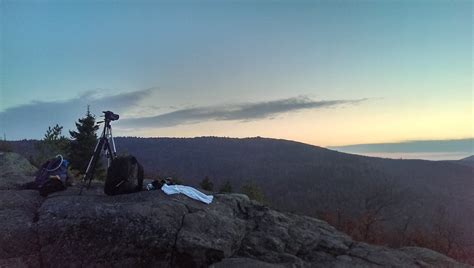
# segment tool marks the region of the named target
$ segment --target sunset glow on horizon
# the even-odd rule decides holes
[[[474,105],[472,81],[472,1],[313,1],[262,2],[243,1],[169,1],[147,2],[118,1],[112,2],[84,1],[1,1],[1,39],[0,130],[8,139],[41,138],[49,125],[62,124],[65,130],[73,128],[75,120],[84,115],[87,105],[99,116],[102,110],[113,110],[122,116],[114,125],[115,135],[153,137],[185,137],[208,136],[249,137],[258,136],[293,140],[325,147],[358,144],[398,142],[417,140],[445,140],[474,138]],[[22,124],[27,117],[32,124]]]

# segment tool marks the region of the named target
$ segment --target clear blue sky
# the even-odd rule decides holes
[[[249,136],[265,136],[291,139],[326,146],[336,146],[356,143],[393,142],[405,140],[470,138],[474,136],[472,105],[472,1],[145,1],[3,1],[1,5],[1,53],[0,128],[12,139],[41,137],[48,125],[58,123],[72,129],[74,120],[84,113],[87,103],[96,112],[112,107],[129,121],[117,122],[117,133],[125,135],[154,136],[198,136],[202,135]],[[18,122],[33,110],[37,123],[26,126]],[[121,98],[120,105],[112,102]]]

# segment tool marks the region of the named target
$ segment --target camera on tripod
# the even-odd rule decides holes
[[[112,128],[110,122],[114,121],[119,119],[119,115],[114,113],[111,111],[103,111],[104,115],[104,120],[96,123],[104,123],[104,127],[101,135],[97,143],[92,156],[89,162],[83,178],[83,184],[79,193],[82,194],[83,187],[87,184],[87,188],[89,188],[94,175],[95,169],[100,157],[102,150],[105,154],[107,159],[107,167],[109,167],[112,160],[117,156],[116,149],[114,139],[112,133]]]
[[[110,121],[114,121],[119,119],[119,115],[114,113],[111,111],[103,111],[105,119],[106,120]]]

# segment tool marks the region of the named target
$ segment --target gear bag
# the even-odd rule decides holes
[[[42,165],[35,178],[35,180],[29,188],[34,189],[38,189],[41,196],[46,196],[50,193],[58,191],[65,190],[68,177],[67,171],[68,165],[68,161],[64,159],[60,154],[57,157],[49,160]]]
[[[108,195],[113,195],[131,193],[140,191],[143,187],[144,171],[142,166],[137,160],[134,156],[120,156],[113,159],[111,164],[107,171],[107,176],[104,188],[104,193]]]

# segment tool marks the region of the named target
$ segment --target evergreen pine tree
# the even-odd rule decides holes
[[[212,191],[213,191],[213,186],[214,186],[212,182],[210,180],[208,176],[206,176],[200,184],[200,186],[203,190]]]
[[[250,182],[244,185],[243,185],[241,190],[243,194],[245,194],[252,200],[259,201],[257,202],[264,203],[266,201],[263,193],[259,187],[253,183],[250,183]]]
[[[221,193],[232,193],[233,190],[230,181],[226,181],[224,185],[222,185],[219,191]]]
[[[66,137],[62,135],[62,131],[63,127],[57,124],[52,128],[50,127],[49,126],[43,139],[43,141],[46,145],[47,148],[51,151],[56,154],[62,154],[62,155],[66,154],[66,153],[68,149],[69,141]]]
[[[80,173],[84,173],[86,169],[94,150],[96,144],[98,139],[96,133],[99,127],[95,122],[95,117],[89,112],[89,107],[86,114],[84,118],[80,118],[76,124],[77,131],[69,131],[71,136],[72,140],[70,144],[69,156],[68,156],[70,163],[72,169],[77,169]],[[100,160],[97,164],[98,169],[100,165]]]
[[[49,126],[42,140],[38,142],[35,146],[37,152],[36,156],[31,158],[33,164],[38,167],[42,165],[46,161],[54,157],[59,154],[66,156],[69,144],[69,140],[64,136],[62,135],[62,131],[63,127],[57,124],[53,127]]]
[[[48,128],[48,129],[45,134],[43,140],[48,142],[57,141],[66,137],[62,136],[62,131],[63,127],[56,124],[52,129],[50,125]]]

